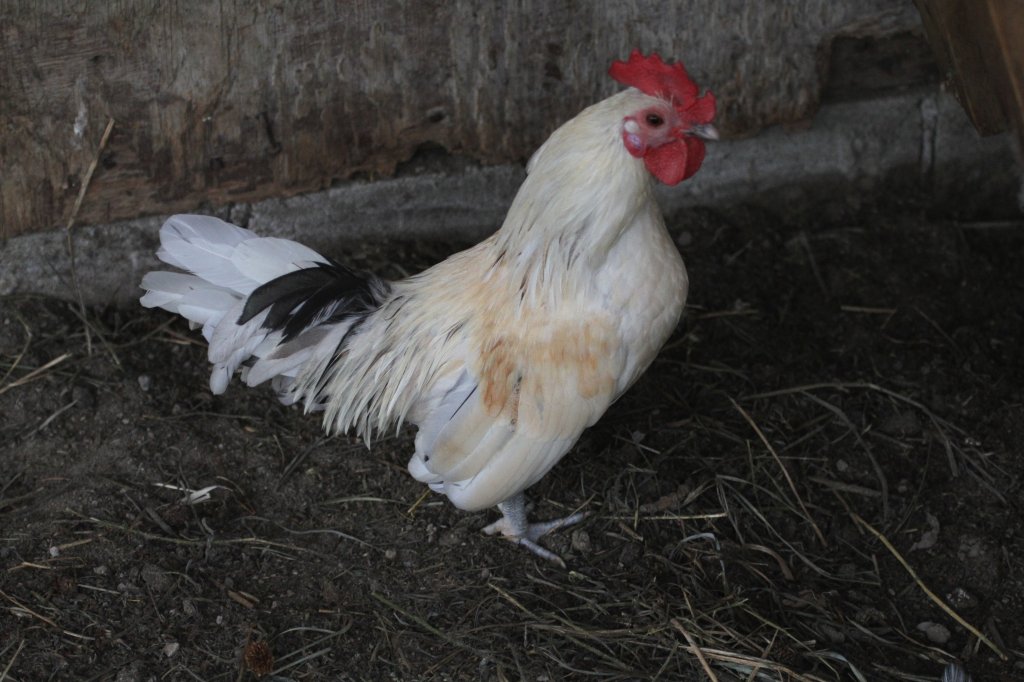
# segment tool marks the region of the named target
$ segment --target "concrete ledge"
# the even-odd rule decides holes
[[[824,108],[806,128],[786,130],[772,127],[756,137],[713,144],[701,172],[676,188],[659,187],[659,198],[669,215],[697,206],[726,210],[737,203],[755,203],[787,218],[795,214],[840,216],[897,195],[912,196],[937,209],[959,215],[1018,212],[1019,174],[1008,135],[980,139],[952,98],[934,89],[921,89],[872,100],[835,104]],[[481,167],[462,163],[458,168],[437,169],[374,182],[350,182],[322,192],[207,211],[265,234],[296,239],[328,254],[341,254],[346,243],[377,239],[440,239],[465,242],[480,239],[498,227],[525,173],[520,166]],[[156,265],[157,232],[164,215],[111,224],[73,228],[78,276],[86,302],[127,304],[137,297],[140,277]],[[0,246],[0,294],[23,292],[71,297],[71,270],[64,230],[16,237]]]

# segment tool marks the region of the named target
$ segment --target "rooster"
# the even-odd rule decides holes
[[[159,259],[186,272],[149,272],[142,281],[142,305],[181,314],[208,339],[212,393],[223,393],[236,370],[250,387],[269,380],[285,404],[304,403],[306,411],[322,411],[327,432],[354,432],[370,443],[371,434],[409,422],[418,427],[409,473],[465,511],[497,506],[503,516],[486,528],[557,564],[562,560],[537,542],[546,533],[581,521],[583,513],[544,523],[530,523],[524,491],[546,474],[648,366],[678,323],[687,294],[688,276],[653,195],[653,180],[672,186],[696,173],[705,157],[704,139],[716,139],[714,95],[700,92],[683,67],[634,50],[628,61],[614,61],[608,74],[629,88],[587,108],[555,131],[530,159],[525,179],[500,229],[482,242],[406,279],[391,282],[352,270],[296,242],[260,236],[209,216],[174,215],[161,227]]]

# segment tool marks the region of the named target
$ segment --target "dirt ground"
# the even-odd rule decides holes
[[[371,451],[349,437],[324,438],[317,418],[278,404],[269,391],[233,386],[224,396],[210,396],[204,346],[184,324],[159,311],[80,309],[65,301],[28,297],[0,298],[0,679],[13,680],[414,680],[708,679],[731,680],[938,680],[945,662],[961,660],[977,681],[1024,679],[1024,523],[1021,505],[1024,426],[1024,280],[1020,275],[1024,223],[953,222],[903,206],[828,227],[780,220],[763,211],[691,212],[671,222],[691,272],[692,292],[685,320],[651,370],[531,493],[540,519],[584,509],[593,513],[580,527],[544,541],[567,559],[567,571],[479,531],[495,513],[461,513],[408,477],[411,431],[380,440]],[[452,245],[375,244],[353,250],[350,260],[394,277],[439,259]],[[209,499],[189,504],[182,500],[213,485]]]

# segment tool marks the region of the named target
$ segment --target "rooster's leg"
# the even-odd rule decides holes
[[[525,496],[522,492],[497,505],[504,517],[482,529],[489,535],[500,534],[508,540],[525,548],[541,558],[551,561],[565,568],[563,560],[556,554],[540,546],[537,542],[541,537],[553,531],[578,523],[587,516],[587,512],[578,512],[563,518],[546,522],[528,523],[528,509]]]

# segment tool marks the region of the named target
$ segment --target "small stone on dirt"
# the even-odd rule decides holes
[[[930,641],[936,644],[945,644],[950,638],[950,631],[943,625],[936,623],[926,621],[918,624],[917,629],[923,632]]]
[[[571,539],[571,545],[573,550],[581,554],[589,554],[592,550],[592,545],[590,537],[587,531],[583,529],[577,529],[572,532]]]

